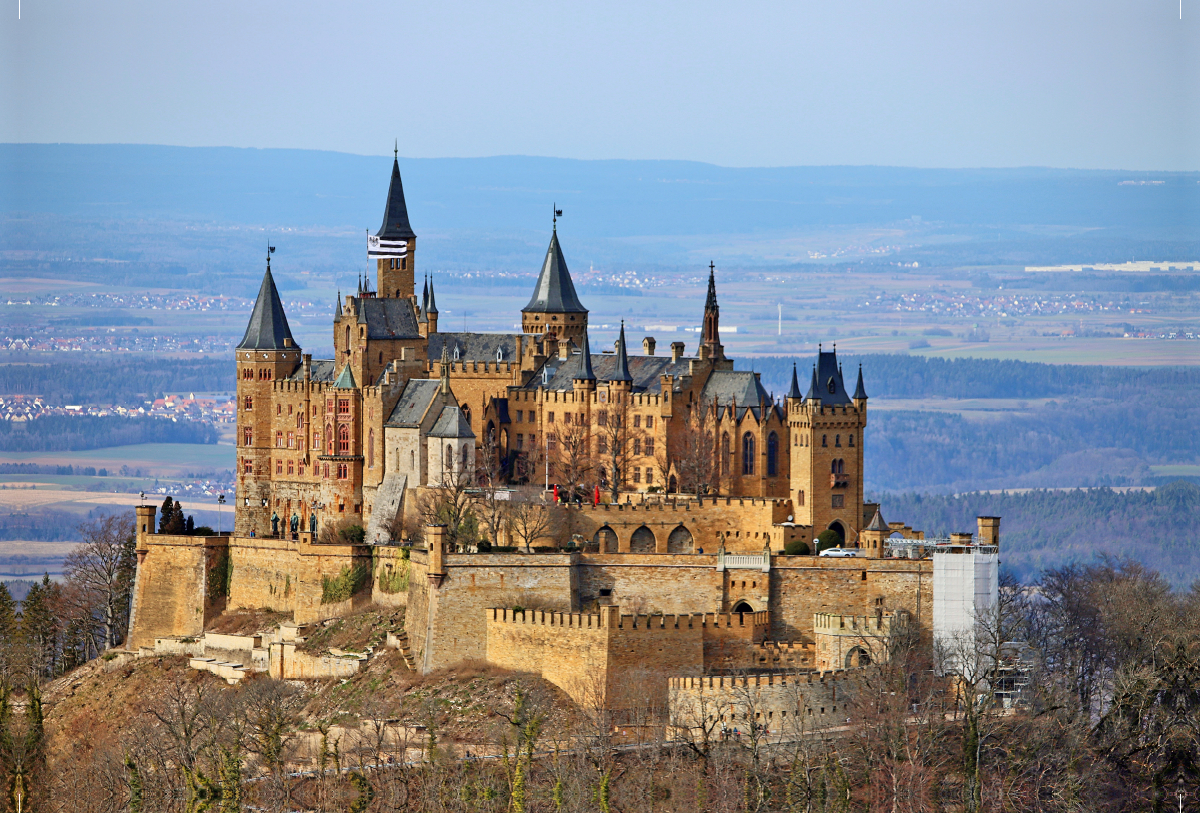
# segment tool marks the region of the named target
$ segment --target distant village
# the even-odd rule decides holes
[[[170,395],[151,401],[145,401],[142,407],[132,408],[115,405],[52,405],[45,403],[40,396],[30,395],[0,396],[0,417],[7,421],[24,422],[51,415],[82,416],[113,416],[138,417],[146,416],[181,421],[192,421],[218,424],[233,423],[237,417],[233,394],[210,397],[196,397],[194,393],[186,395]]]

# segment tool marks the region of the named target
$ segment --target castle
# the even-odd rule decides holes
[[[313,359],[294,340],[268,263],[249,324],[237,349],[237,489],[234,533],[205,539],[155,534],[153,507],[138,508],[138,573],[129,646],[143,646],[162,636],[198,635],[210,618],[230,608],[289,610],[298,624],[340,615],[365,602],[407,604],[406,626],[415,666],[425,672],[470,658],[539,671],[564,686],[589,675],[613,703],[629,693],[629,669],[656,669],[658,691],[728,669],[845,669],[883,656],[873,641],[899,622],[927,634],[932,627],[931,560],[888,556],[889,537],[921,538],[903,523],[886,523],[877,505],[863,502],[863,453],[869,403],[860,367],[851,393],[835,351],[819,350],[803,393],[795,367],[787,396],[776,402],[753,373],[735,370],[721,343],[715,269],[710,265],[700,340],[693,356],[680,341],[658,356],[654,337],[643,337],[641,354],[630,353],[623,323],[614,352],[591,353],[587,310],[575,289],[555,226],[518,334],[441,332],[432,281],[416,291],[416,236],[409,219],[398,162],[394,159],[382,226],[367,241],[377,280],[337,300],[333,320],[334,359]],[[424,502],[452,483],[474,485],[483,479],[504,484],[537,483],[541,511],[566,518],[532,550],[493,552],[453,543],[438,524],[404,539]],[[826,530],[863,558],[816,557],[816,538]],[[980,517],[976,543],[998,545],[999,520]],[[358,539],[328,532],[361,527]],[[510,541],[501,523],[491,545]]]

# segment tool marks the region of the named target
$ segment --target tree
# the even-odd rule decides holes
[[[629,419],[629,407],[628,398],[619,393],[613,393],[607,409],[597,413],[597,458],[601,482],[607,485],[611,498],[615,502],[620,491],[624,488],[633,459]]]
[[[164,500],[161,510],[159,534],[173,534],[180,535],[186,533],[186,523],[181,504],[168,495]]]
[[[565,490],[567,499],[577,496],[591,496],[585,494],[593,481],[593,475],[596,468],[596,460],[592,453],[592,438],[588,426],[580,420],[568,422],[567,417],[573,413],[563,412],[564,422],[560,423],[551,440],[552,445],[551,460],[553,467],[553,478],[559,485],[560,491]]]
[[[526,552],[530,552],[531,546],[539,539],[552,538],[555,534],[557,521],[556,508],[548,504],[544,498],[545,492],[527,488],[517,492],[510,506],[507,519],[508,532],[515,543],[525,547]]]
[[[678,491],[700,497],[716,486],[718,478],[715,437],[713,427],[715,423],[714,408],[710,402],[699,401],[691,405],[682,417],[669,427],[667,442],[660,446],[657,461],[664,483],[669,485],[671,476],[675,476]]]
[[[422,526],[433,525],[446,525],[446,541],[455,544],[475,544],[479,537],[479,521],[474,509],[475,498],[472,493],[473,487],[473,473],[461,470],[447,473],[440,483],[425,490],[418,502],[417,511]]]
[[[509,504],[509,493],[505,485],[494,429],[485,434],[477,461],[476,479],[478,486],[475,502],[488,541],[492,544],[498,544],[500,535],[506,524]]]
[[[136,543],[134,517],[130,514],[112,515],[80,525],[79,529],[84,542],[73,549],[64,559],[65,594],[74,612],[74,618],[87,626],[99,625],[97,646],[101,649],[113,648],[123,637],[128,624],[132,587],[136,565],[133,547]]]

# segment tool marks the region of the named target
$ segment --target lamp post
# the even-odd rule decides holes
[[[222,516],[221,512],[221,508],[226,502],[225,494],[220,494],[217,499],[218,509],[218,536],[221,536],[222,524],[221,520]]]

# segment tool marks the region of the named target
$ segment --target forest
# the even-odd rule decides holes
[[[147,443],[182,443],[213,444],[217,442],[218,434],[213,424],[172,420],[150,417],[43,415],[35,420],[19,423],[0,421],[0,452],[72,451]]]
[[[9,396],[18,394],[42,397],[47,404],[57,406],[71,404],[140,407],[146,402],[167,394],[232,391],[235,387],[235,371],[232,358],[206,358],[185,360],[144,356],[116,359],[90,354],[87,361],[52,361],[44,363],[0,363],[0,395]]]

